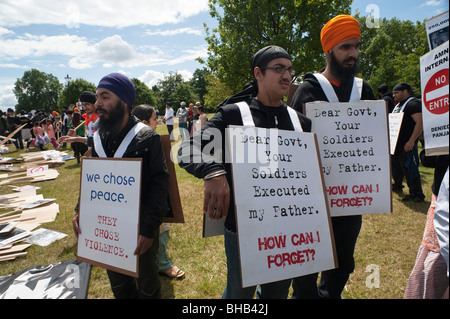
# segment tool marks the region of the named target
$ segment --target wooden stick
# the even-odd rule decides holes
[[[7,137],[3,136],[0,135],[0,139],[7,139]],[[11,141],[15,142],[16,140],[17,139],[10,138]]]
[[[75,128],[74,129],[75,131],[81,127],[85,122],[84,120],[83,122],[82,122]]]
[[[29,123],[26,123],[19,127],[14,131],[7,136],[1,143],[0,141],[0,146],[3,145],[13,137],[11,136],[13,136],[18,132]]]

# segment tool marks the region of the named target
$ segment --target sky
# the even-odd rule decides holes
[[[14,108],[17,102],[13,92],[14,83],[28,70],[34,68],[57,77],[61,83],[65,84],[68,75],[72,80],[82,78],[96,85],[103,76],[113,72],[120,72],[132,78],[137,78],[151,87],[168,74],[178,72],[187,80],[191,78],[195,70],[204,66],[195,59],[207,57],[207,47],[204,23],[211,29],[217,26],[217,21],[209,16],[208,0],[131,0],[127,1],[115,0],[0,0],[0,109]],[[396,17],[401,20],[423,21],[448,10],[448,1],[442,0],[354,0],[352,7],[352,15],[358,10],[362,16],[372,14],[389,19]]]

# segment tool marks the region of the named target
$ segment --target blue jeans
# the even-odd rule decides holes
[[[222,299],[253,299],[255,294],[256,286],[242,288],[241,283],[241,277],[239,253],[237,237],[237,234],[226,229],[225,228],[224,236],[225,250],[227,258],[227,285],[222,295]],[[291,279],[260,285],[258,289],[257,298],[262,299],[286,299],[288,295]]]
[[[179,124],[180,134],[182,138],[182,140],[183,140],[190,137],[190,135],[187,129],[187,124],[186,122],[182,122],[180,123]]]
[[[160,232],[159,241],[160,241],[158,255],[158,265],[159,271],[161,271],[169,269],[173,267],[173,264],[167,254],[167,244],[169,240],[170,236],[169,234],[169,230],[168,230],[161,233]]]

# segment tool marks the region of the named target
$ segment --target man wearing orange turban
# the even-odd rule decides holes
[[[339,15],[326,23],[322,29],[320,35],[322,46],[325,53],[327,65],[323,72],[307,73],[304,78],[304,82],[298,87],[292,99],[291,106],[298,111],[303,112],[303,107],[305,103],[316,101],[343,102],[366,100],[374,100],[375,98],[369,85],[364,81],[355,77],[361,40],[360,23],[354,18],[348,15]],[[338,261],[338,268],[322,272],[319,285],[317,285],[318,274],[313,274],[293,279],[293,298],[303,299],[332,298],[341,298],[341,294],[350,275],[354,271],[355,263],[353,256],[355,246],[362,224],[362,215],[351,216],[331,217]]]
[[[322,45],[326,58],[327,65],[323,72],[314,74],[308,73],[305,75],[304,82],[296,91],[292,99],[291,106],[302,112],[304,103],[315,101],[344,102],[359,100],[374,100],[375,98],[369,85],[361,79],[354,78],[358,68],[358,58],[361,41],[360,23],[356,19],[348,15],[339,15],[326,23],[322,29],[320,35]],[[361,84],[361,89],[353,91],[354,84],[358,85]]]
[[[326,53],[333,49],[334,47],[342,42],[352,39],[356,39],[361,40],[360,25],[358,21],[354,18],[348,15],[339,15],[329,21],[322,29],[320,34],[322,46],[325,53]]]

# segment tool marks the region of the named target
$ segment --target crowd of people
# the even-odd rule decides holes
[[[59,146],[57,140],[69,130],[72,126],[72,117],[74,113],[79,113],[78,109],[68,110],[61,115],[56,110],[48,113],[43,109],[32,112],[19,111],[17,115],[12,108],[8,108],[6,114],[0,111],[1,122],[0,123],[0,130],[3,137],[15,132],[13,136],[13,142],[17,150],[24,149],[28,151],[33,147],[42,150],[47,144],[51,143],[56,150]]]
[[[196,131],[200,131],[208,119],[204,108],[199,101],[194,104],[190,103],[188,108],[186,108],[186,102],[182,101],[175,115],[172,106],[171,102],[166,102],[165,109],[166,107],[165,113],[162,119],[162,122],[167,125],[167,129],[172,140],[174,140],[173,132],[174,120],[176,117],[178,120],[178,126],[180,135],[183,140],[193,135]]]
[[[222,298],[233,299],[253,298],[256,291],[258,298],[286,298],[292,285],[294,299],[340,298],[350,275],[355,269],[354,249],[362,226],[362,215],[331,217],[338,268],[321,272],[320,281],[318,273],[264,284],[257,287],[242,287],[242,283],[231,168],[225,161],[193,161],[190,157],[195,152],[183,152],[184,148],[197,148],[200,155],[208,141],[195,142],[193,136],[195,132],[213,128],[225,134],[225,129],[230,125],[252,125],[258,127],[311,132],[312,121],[303,114],[304,103],[316,101],[333,101],[344,102],[376,99],[367,81],[356,78],[359,49],[362,42],[359,21],[348,15],[340,15],[328,21],[321,31],[321,40],[326,59],[326,67],[318,73],[306,73],[303,83],[296,90],[289,107],[283,102],[294,74],[291,57],[283,48],[273,45],[265,47],[255,53],[250,62],[254,80],[241,92],[221,103],[216,114],[208,120],[202,106],[182,103],[175,114],[170,102],[166,102],[166,111],[162,120],[172,137],[176,117],[182,141],[178,154],[180,167],[196,177],[204,180],[204,213],[210,218],[225,218],[224,244],[227,261],[227,279]],[[85,127],[74,133],[74,129],[79,127],[80,119],[75,120],[76,111],[64,113],[61,131],[57,128],[59,114],[43,115],[33,122],[42,127],[33,134],[47,133],[51,140],[49,127],[54,126],[54,140],[60,143],[84,143],[89,156],[98,157],[139,157],[143,159],[140,231],[135,255],[139,256],[139,277],[135,279],[118,272],[107,270],[115,298],[160,298],[161,288],[157,274],[161,271],[171,277],[181,277],[185,273],[172,264],[165,251],[168,238],[167,225],[162,224],[162,218],[167,210],[168,174],[159,137],[156,131],[157,119],[155,109],[144,105],[133,107],[137,94],[132,83],[124,74],[113,73],[101,78],[96,93],[83,92],[80,98],[85,114]],[[432,205],[429,209],[423,243],[405,293],[405,298],[448,297],[448,155],[436,158]],[[404,117],[392,163],[393,191],[402,192],[405,178],[410,193],[402,198],[406,201],[423,202],[425,197],[421,183],[417,143],[423,128],[420,100],[413,97],[411,86],[406,83],[400,83],[393,87],[391,97],[385,84],[379,88],[379,98],[387,99],[390,113],[404,112]],[[80,234],[78,212],[72,221],[76,236]],[[117,154],[119,146],[125,140],[129,143],[122,154]],[[65,122],[66,116],[71,119],[71,124]],[[133,139],[124,139],[132,132]],[[225,144],[220,153],[225,156]]]

